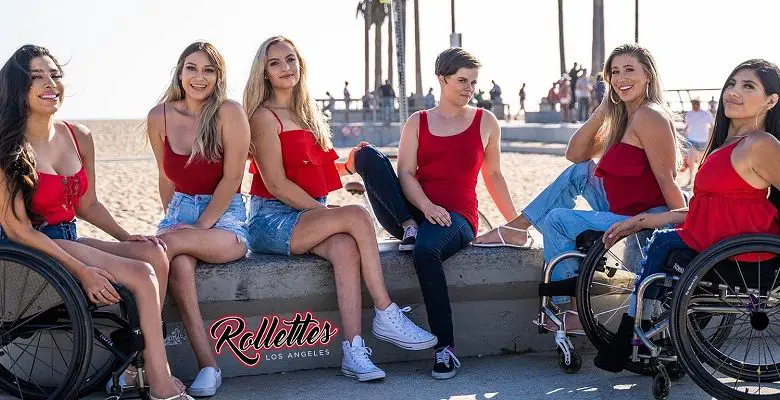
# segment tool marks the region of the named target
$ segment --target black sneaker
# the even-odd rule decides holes
[[[436,379],[449,379],[455,376],[457,372],[456,368],[460,368],[461,365],[454,353],[452,347],[448,346],[448,347],[443,348],[436,351],[435,360],[436,360],[431,373],[432,377]]]
[[[403,240],[399,245],[399,251],[411,251],[414,249],[416,242],[416,237],[418,229],[416,225],[408,225],[404,230]]]

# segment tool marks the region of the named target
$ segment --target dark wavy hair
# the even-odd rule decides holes
[[[727,138],[731,119],[727,117],[723,106],[724,94],[729,82],[737,72],[747,69],[755,73],[762,84],[766,97],[776,93],[780,97],[780,70],[777,65],[763,59],[752,59],[741,63],[733,70],[724,84],[720,96],[712,134],[704,154],[703,160],[713,152],[724,144]],[[764,131],[770,134],[780,141],[780,109],[777,105],[767,112],[763,127]],[[771,186],[769,199],[775,206],[780,211],[780,191],[777,187]]]
[[[30,71],[31,62],[34,58],[45,56],[51,58],[61,73],[62,67],[53,55],[45,48],[33,45],[24,45],[14,52],[0,70],[0,167],[4,174],[10,196],[11,209],[15,217],[19,216],[14,200],[20,193],[24,201],[25,209],[34,225],[42,222],[41,217],[31,213],[32,196],[38,183],[38,175],[36,171],[36,163],[32,149],[25,136],[27,119],[29,112],[28,95],[32,81]]]

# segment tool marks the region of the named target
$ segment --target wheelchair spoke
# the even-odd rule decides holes
[[[616,308],[604,311],[600,313],[594,314],[597,320],[600,315],[607,313],[611,311],[613,312],[611,316],[602,324],[605,325],[608,323],[617,315],[618,311],[627,307],[627,304],[630,298],[631,297],[627,297],[621,304],[621,305]]]
[[[768,352],[770,358],[774,367],[776,375],[776,379],[780,379],[780,369],[778,369],[778,363],[775,361],[771,348],[766,340],[766,338],[763,331],[760,332],[762,340],[765,346],[765,352]],[[765,361],[766,359],[766,353],[765,355]]]
[[[4,264],[3,267],[3,277],[2,300],[2,313],[0,316],[0,328],[1,330],[3,326],[5,321],[6,307],[6,290],[8,286],[6,283],[6,269],[7,269]],[[5,264],[5,262],[2,263]]]
[[[625,287],[616,286],[594,281],[590,284],[611,288],[613,288],[622,291],[620,292],[611,292],[594,296],[590,296],[593,297],[598,297],[613,294],[629,294],[633,292],[633,290]]]
[[[749,352],[750,352],[752,341],[753,335],[753,331],[751,328],[749,332],[749,337],[747,345],[745,348],[745,354],[743,358],[743,362],[741,364],[738,375],[735,380],[734,385],[734,389],[736,390],[737,389],[736,385],[739,380],[739,377],[741,377],[744,370],[745,365],[747,362],[747,358]]]
[[[737,311],[741,314],[743,314],[748,315],[747,311],[737,307],[727,301],[721,300],[721,302]],[[718,298],[718,295],[711,292],[707,289],[701,286],[697,289],[704,291],[705,292],[714,298]],[[743,305],[744,305],[741,301],[739,302]]]
[[[40,311],[28,318],[24,318],[24,315],[34,302],[38,298],[45,288],[49,283],[45,281],[43,285],[39,289],[33,297],[26,305],[22,312],[17,315],[17,319],[10,329],[5,333],[9,333],[16,329],[17,327],[15,323],[20,319],[25,319],[25,321],[29,321],[45,312],[50,310],[50,308]]]

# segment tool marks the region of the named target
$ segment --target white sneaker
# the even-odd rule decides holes
[[[404,230],[403,238],[401,243],[399,245],[399,251],[412,251],[416,244],[416,239],[418,227],[412,224],[407,226]]]
[[[379,310],[375,308],[376,313],[373,322],[373,333],[376,338],[392,343],[402,348],[409,350],[421,350],[433,347],[438,341],[436,336],[418,326],[404,315],[405,312],[409,312],[412,308],[408,307],[401,309],[394,302],[384,310]]]
[[[213,396],[221,385],[222,381],[221,374],[221,369],[212,367],[205,367],[200,370],[195,379],[188,389],[188,393],[193,396],[202,397]]]
[[[384,371],[375,366],[368,356],[372,354],[372,349],[365,346],[363,339],[358,335],[353,338],[352,343],[345,340],[342,344],[343,353],[342,366],[342,373],[346,376],[355,378],[361,382],[382,379],[386,376]]]

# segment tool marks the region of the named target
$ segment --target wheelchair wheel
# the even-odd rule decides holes
[[[678,354],[678,360],[697,385],[715,398],[750,399],[780,399],[780,314],[780,236],[762,235],[745,235],[720,242],[697,256],[684,272],[676,286],[670,307],[670,336]],[[704,326],[698,324],[691,316],[697,314],[706,315],[721,322]],[[761,255],[753,260],[740,261],[734,256]],[[716,340],[709,330],[721,330]]]
[[[0,245],[0,322],[0,390],[18,398],[27,399],[71,399],[75,397],[88,371],[86,367],[91,358],[92,326],[87,303],[77,282],[63,267],[48,257],[34,250],[16,245]]]
[[[651,232],[643,230],[620,241],[607,251],[600,240],[593,244],[581,264],[576,293],[576,297],[578,313],[585,332],[593,345],[600,351],[610,349],[614,341],[614,337],[623,315],[627,310],[630,296],[633,291],[637,277],[641,273],[637,269],[642,256],[642,249]]]
[[[111,333],[118,330],[128,329],[129,323],[118,314],[110,311],[101,311],[93,311],[91,315],[93,327],[93,344],[91,361],[88,366],[88,371],[79,393],[79,397],[84,396],[97,390],[104,390],[104,386],[111,377],[112,372],[118,367],[118,363],[121,361],[115,352],[117,351],[111,341]]]

